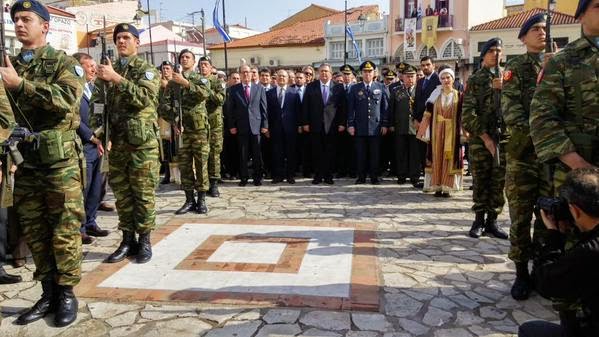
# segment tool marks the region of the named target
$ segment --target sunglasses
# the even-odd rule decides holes
[[[305,72],[304,74],[308,76],[312,76],[314,74],[311,72]]]

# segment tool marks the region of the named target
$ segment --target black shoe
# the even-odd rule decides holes
[[[424,183],[417,181],[419,182],[414,182],[412,183],[413,187],[418,189],[422,189],[424,185]]]
[[[478,238],[483,234],[484,222],[484,212],[479,211],[475,213],[475,219],[469,232],[469,236],[473,238]]]
[[[322,181],[322,179],[320,178],[315,178],[312,180],[312,184],[315,185],[317,185],[321,183]]]
[[[288,183],[291,184],[295,184],[296,182],[294,178],[295,177],[288,177],[287,180]]]
[[[94,238],[90,236],[86,233],[85,232],[81,232],[81,236],[82,244],[86,245],[90,244],[94,242]]]
[[[511,289],[511,296],[516,300],[520,301],[528,299],[533,289],[533,283],[529,274],[528,269],[528,262],[522,262],[520,263],[516,263],[516,278],[513,285]]]
[[[355,180],[355,184],[365,184],[366,182],[366,181],[365,177],[361,177],[363,176],[359,177]]]
[[[488,212],[487,217],[485,224],[484,233],[486,233],[490,234],[490,235],[500,239],[506,240],[508,239],[508,235],[505,231],[500,228],[496,220],[497,218],[497,213],[493,212]]]
[[[406,178],[398,178],[397,180],[397,184],[405,184],[406,182]]]
[[[271,183],[274,184],[280,183],[284,180],[283,179],[279,177],[276,177],[272,179]]]
[[[198,195],[196,205],[196,213],[200,214],[204,214],[208,213],[207,205],[206,204],[205,197],[206,193],[204,192],[198,192]]]
[[[238,184],[238,186],[243,187],[247,185],[248,181],[247,179],[241,179],[241,180]]]
[[[451,196],[449,192],[442,192],[441,196],[444,198],[450,198]]]
[[[253,185],[256,186],[261,186],[262,184],[262,180],[260,179],[253,179]]]
[[[324,180],[325,184],[332,185],[334,184],[334,182],[333,178],[325,178]]]
[[[56,327],[64,327],[69,325],[75,321],[77,317],[78,306],[78,302],[73,292],[73,286],[66,286],[58,285],[58,293],[56,313],[54,318],[54,322]]]
[[[218,179],[211,179],[210,182],[210,186],[207,195],[211,197],[217,198],[220,197],[220,193],[218,187]]]
[[[139,234],[139,248],[136,257],[136,262],[140,264],[146,263],[147,262],[151,260],[152,254],[151,244],[150,237],[150,232],[146,232],[148,233]]]
[[[441,191],[437,191],[434,193],[434,197],[442,197],[442,193]]]
[[[125,259],[126,257],[136,255],[138,250],[138,244],[135,238],[135,233],[128,231],[123,231],[123,236],[122,241],[119,246],[104,262],[111,263],[116,263],[121,261]]]
[[[109,212],[115,211],[115,205],[111,203],[104,201],[102,202],[101,202],[97,210]]]
[[[370,180],[372,185],[379,185],[381,181],[380,179],[375,177],[376,178],[371,178],[371,180]]]
[[[174,213],[178,215],[185,214],[196,209],[196,203],[194,197],[194,191],[192,190],[187,190],[186,189],[185,194],[186,199],[184,203],[176,212]]]
[[[25,325],[33,322],[45,317],[49,313],[53,313],[56,309],[55,303],[56,301],[57,289],[52,277],[50,277],[45,280],[41,280],[42,290],[42,294],[40,299],[28,310],[22,314],[16,319],[15,323],[18,325]]]
[[[345,173],[339,173],[335,176],[339,179],[347,177],[347,174]]]
[[[18,283],[22,281],[22,277],[18,275],[12,275],[7,273],[4,269],[2,265],[0,265],[0,284],[11,284]]]
[[[104,237],[109,235],[109,231],[107,230],[102,229],[98,226],[96,224],[96,226],[88,228],[86,228],[86,231],[87,235],[97,237]]]

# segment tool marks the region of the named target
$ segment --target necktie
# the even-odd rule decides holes
[[[428,80],[426,77],[423,82],[422,90],[423,88],[423,90],[427,87],[428,81]]]
[[[328,101],[328,87],[327,85],[323,85],[322,94],[323,100],[323,104],[326,105]]]
[[[285,90],[284,88],[280,88],[279,93],[278,99],[280,107],[283,108],[284,100]]]
[[[300,102],[304,101],[303,100],[303,87],[300,87],[298,91],[299,93],[300,98]]]
[[[86,83],[84,87],[84,93],[85,97],[89,100],[91,98],[92,94],[92,89],[90,84],[88,83]]]
[[[245,87],[245,97],[248,102],[249,102],[250,98],[250,87],[251,86],[247,85]]]
[[[370,85],[366,85],[366,91],[368,97],[370,94]]]

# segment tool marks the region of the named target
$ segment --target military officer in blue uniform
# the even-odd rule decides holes
[[[366,173],[368,171],[372,184],[379,184],[379,164],[381,136],[386,134],[389,126],[388,111],[388,92],[384,84],[379,82],[374,81],[376,65],[371,61],[367,60],[360,65],[363,81],[351,87],[348,97],[347,103],[348,107],[348,133],[355,138],[356,158],[358,178],[355,184],[363,184],[366,180]]]

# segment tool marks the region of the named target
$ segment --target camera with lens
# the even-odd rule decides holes
[[[561,197],[551,198],[553,197],[540,197],[537,201],[534,211],[536,216],[540,218],[540,210],[544,210],[546,214],[552,216],[555,221],[565,221],[571,223],[575,222],[569,210],[569,206],[568,202],[565,198]]]

